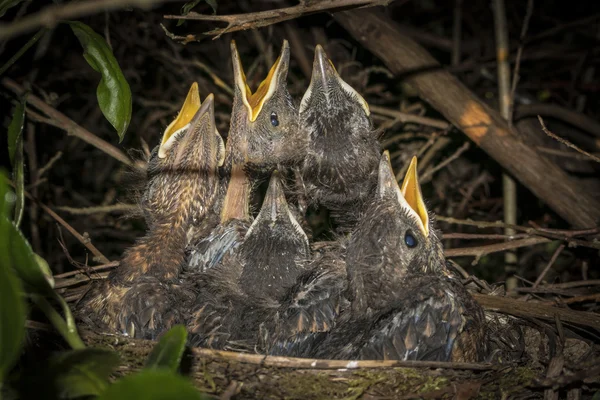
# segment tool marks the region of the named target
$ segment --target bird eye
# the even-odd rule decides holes
[[[272,112],[270,116],[270,120],[272,125],[275,127],[277,127],[279,124],[278,116],[276,112]]]
[[[405,243],[409,248],[413,248],[417,246],[417,240],[413,234],[409,231],[407,231],[404,239]]]

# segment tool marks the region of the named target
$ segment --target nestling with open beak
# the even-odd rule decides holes
[[[189,249],[189,257],[188,268],[192,271],[203,271],[219,264],[224,257],[228,257],[241,245],[246,231],[251,223],[249,204],[252,189],[258,174],[272,170],[277,165],[297,162],[302,156],[305,141],[297,129],[297,111],[287,88],[286,82],[289,65],[290,51],[288,42],[284,40],[281,53],[265,79],[253,94],[247,83],[235,41],[231,41],[231,48],[234,80],[235,84],[234,97],[224,165],[224,179],[222,183],[226,188],[220,211],[220,224],[207,234],[197,235]]]
[[[124,253],[119,268],[113,271],[105,283],[89,291],[80,304],[79,315],[84,319],[90,318],[112,330],[135,337],[154,338],[173,324],[182,321],[175,303],[194,298],[178,279],[185,260],[185,251],[189,229],[207,216],[211,211],[217,198],[219,183],[218,169],[224,161],[224,148],[222,139],[217,130],[214,118],[214,97],[211,93],[201,105],[197,84],[194,83],[177,118],[165,130],[161,144],[153,150],[147,168],[147,183],[140,204],[148,226],[148,233]]]
[[[342,79],[320,45],[316,45],[312,75],[309,87],[302,99],[299,109],[300,128],[306,136],[308,141],[307,154],[302,165],[301,175],[304,189],[310,204],[321,205],[331,210],[343,225],[345,219],[353,220],[352,215],[357,214],[361,204],[375,186],[377,174],[377,166],[381,152],[378,140],[372,126],[368,104],[355,90]]]
[[[348,297],[352,307],[339,318],[335,327],[316,353],[318,357],[348,359],[433,360],[458,362],[481,361],[486,354],[486,329],[482,310],[460,282],[451,277],[446,267],[442,246],[424,203],[417,177],[417,160],[413,158],[401,188],[397,184],[386,150],[380,161],[377,193],[372,203],[368,206],[348,244],[346,261],[349,281]]]
[[[243,242],[234,256],[225,259],[217,266],[195,277],[199,290],[196,307],[187,326],[195,336],[195,342],[219,348],[228,340],[237,342],[244,341],[251,347],[255,346],[259,333],[259,325],[272,311],[277,309],[280,300],[306,268],[310,258],[310,251],[307,237],[288,208],[279,174],[276,170],[272,175],[266,195],[258,215],[245,234]]]

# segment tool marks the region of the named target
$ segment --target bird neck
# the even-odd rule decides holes
[[[115,271],[116,278],[124,283],[131,282],[141,276],[153,276],[161,280],[171,281],[177,278],[184,262],[186,245],[187,225],[170,223],[155,223],[145,236],[139,239],[134,246],[126,250],[120,263],[120,267]]]
[[[231,169],[231,174],[229,179],[229,183],[223,204],[221,214],[221,222],[224,223],[234,219],[241,220],[249,220],[249,214],[250,181],[244,169],[244,164],[240,164],[234,162]]]

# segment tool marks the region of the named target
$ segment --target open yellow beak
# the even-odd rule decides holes
[[[266,101],[272,97],[277,87],[281,69],[286,68],[289,61],[289,44],[285,39],[279,56],[270,70],[266,78],[260,84],[253,94],[247,82],[247,81],[236,45],[234,40],[231,44],[232,59],[234,67],[235,83],[242,95],[242,100],[248,111],[248,117],[251,122],[254,122],[260,113]]]
[[[166,157],[167,152],[173,142],[172,137],[173,139],[175,133],[188,126],[192,119],[200,108],[201,104],[198,85],[195,81],[190,88],[184,103],[175,120],[165,129],[159,150],[159,157],[162,158]]]
[[[402,194],[409,205],[416,213],[420,221],[423,234],[428,238],[429,232],[429,217],[422,195],[420,186],[418,181],[417,168],[417,159],[415,155],[411,161],[410,165],[404,179],[401,189]]]

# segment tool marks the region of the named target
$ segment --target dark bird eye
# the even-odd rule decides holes
[[[272,125],[275,127],[277,127],[279,124],[279,122],[277,113],[273,112],[272,112],[270,116],[270,120]]]
[[[412,248],[416,247],[417,245],[417,240],[414,236],[409,230],[408,232],[406,232],[404,240],[407,247]]]

